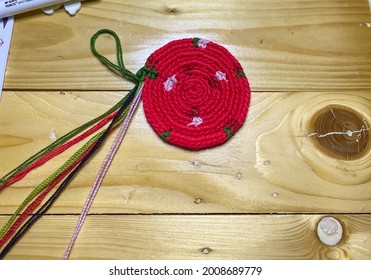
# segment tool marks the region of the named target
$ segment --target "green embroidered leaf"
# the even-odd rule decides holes
[[[246,77],[245,73],[242,71],[241,72],[237,72],[236,76],[237,74],[237,77]]]
[[[200,39],[198,38],[194,38],[192,42],[192,44],[196,47],[198,47],[198,43]]]
[[[167,141],[167,139],[170,135],[170,130],[163,132],[159,134],[161,138],[165,141]]]
[[[223,129],[225,131],[227,138],[230,138],[232,135],[232,129],[228,126],[224,126]]]

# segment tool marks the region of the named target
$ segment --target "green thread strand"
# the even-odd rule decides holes
[[[119,108],[126,100],[129,96],[126,96],[122,99],[110,109],[101,115],[71,131],[59,138],[55,141],[32,156],[20,165],[5,175],[0,179],[0,187],[6,183],[17,173],[53,149],[64,143],[73,137],[99,121],[105,117],[111,114]]]
[[[123,61],[122,52],[122,48],[120,40],[117,34],[113,31],[109,29],[101,29],[94,34],[91,39],[90,44],[91,49],[94,55],[105,65],[112,71],[135,83],[137,85],[144,80],[145,76],[147,76],[151,79],[157,78],[158,74],[155,68],[151,69],[145,66],[138,70],[136,74],[133,73],[126,68]],[[97,51],[95,45],[98,37],[103,34],[109,34],[114,38],[116,46],[116,56],[118,64],[115,64],[108,59]]]
[[[155,67],[151,68],[152,69],[148,68],[146,65],[137,71],[136,75],[139,79],[140,81],[144,81],[145,76],[148,76],[149,79],[156,79],[158,77],[158,73]]]
[[[56,171],[39,185],[30,193],[13,214],[6,223],[0,230],[0,236],[1,238],[10,227],[13,223],[17,216],[25,207],[28,204],[40,193],[59,175],[66,169],[80,156],[101,136],[103,132],[100,132],[91,139],[81,148],[70,158]]]
[[[97,58],[111,70],[119,74],[120,74],[127,79],[137,84],[141,81],[140,80],[137,75],[126,69],[123,62],[122,53],[122,49],[120,40],[118,36],[114,31],[107,29],[102,29],[95,33],[92,37],[90,42],[90,46],[92,51]],[[117,65],[113,63],[108,59],[104,56],[102,55],[96,50],[95,45],[97,38],[103,34],[108,34],[114,37],[116,45],[116,56],[118,64],[119,65]]]
[[[87,143],[76,152],[59,168],[32,191],[20,205],[17,209],[8,220],[5,225],[1,228],[0,233],[0,238],[8,231],[10,227],[13,223],[18,215],[25,207],[27,205],[51,183],[57,177],[62,173],[78,158],[94,143],[102,136],[105,130],[103,130],[90,139]],[[117,120],[113,127],[114,128],[121,123],[127,114],[129,107],[123,113],[119,120]]]

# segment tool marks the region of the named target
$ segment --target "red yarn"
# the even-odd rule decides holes
[[[81,156],[77,159],[66,169],[53,180],[47,187],[20,215],[0,240],[0,248],[8,241],[27,218],[40,204],[48,194],[54,187],[57,184],[75,168],[80,161],[87,155],[94,145],[93,143]]]
[[[239,62],[222,46],[202,39],[194,38],[173,41],[154,52],[147,60],[146,65],[150,70],[155,68],[159,77],[152,79],[146,77],[142,95],[144,109],[147,120],[156,133],[164,140],[169,143],[186,149],[195,150],[210,148],[221,144],[228,140],[244,123],[250,102],[250,89],[248,81]]]
[[[11,185],[25,177],[29,172],[38,167],[42,165],[51,159],[60,154],[71,147],[84,139],[101,128],[114,118],[117,113],[118,112],[114,112],[103,119],[82,134],[66,143],[52,150],[44,155],[36,161],[27,167],[23,169],[14,175],[14,177],[10,179],[7,183],[0,187],[0,191],[5,188]]]

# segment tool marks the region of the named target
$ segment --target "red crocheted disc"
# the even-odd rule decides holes
[[[147,120],[156,133],[166,142],[186,149],[197,150],[214,147],[227,141],[244,123],[250,102],[250,89],[248,81],[239,62],[223,47],[207,40],[196,38],[190,38],[170,42],[156,51],[147,59],[146,67],[157,72],[157,77],[146,77],[143,88],[142,97],[144,110]]]

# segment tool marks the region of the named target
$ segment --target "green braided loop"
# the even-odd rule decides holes
[[[107,29],[102,29],[95,33],[92,37],[90,43],[91,49],[95,56],[104,64],[111,70],[115,72],[116,73],[120,74],[127,79],[135,83],[136,84],[138,84],[140,80],[139,79],[135,74],[125,68],[123,61],[122,54],[122,49],[120,40],[118,36],[114,31]],[[102,55],[96,50],[95,45],[97,38],[102,34],[108,34],[114,37],[116,44],[116,54],[118,65],[117,65],[113,63],[108,59],[104,56]]]
[[[109,29],[103,29],[96,32],[92,37],[90,43],[91,49],[95,56],[104,64],[111,70],[119,74],[138,85],[140,81],[144,81],[145,76],[147,76],[151,79],[157,78],[158,74],[155,68],[150,69],[146,66],[143,67],[135,74],[128,70],[124,65],[122,55],[122,49],[120,40],[117,34],[113,31]],[[108,59],[97,51],[95,47],[96,41],[101,34],[108,34],[114,37],[116,45],[116,56],[118,65],[115,64]]]

